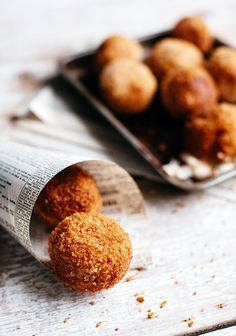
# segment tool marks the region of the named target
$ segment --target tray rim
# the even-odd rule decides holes
[[[172,177],[168,176],[162,167],[162,165],[145,144],[141,143],[139,139],[118,119],[115,116],[109,108],[85,86],[79,78],[75,82],[71,77],[67,75],[66,66],[73,61],[80,60],[83,58],[92,57],[95,53],[97,49],[96,48],[83,52],[77,53],[73,55],[62,58],[58,63],[58,68],[60,75],[76,89],[79,93],[83,95],[86,99],[97,111],[99,113],[126,139],[139,154],[142,158],[152,166],[160,177],[170,184],[185,191],[195,191],[204,190],[221,183],[236,176],[236,167],[228,171],[201,181],[193,182],[195,181],[182,181]],[[139,42],[143,43],[147,42],[170,35],[170,30],[167,30],[148,35],[137,39]],[[225,43],[216,39],[215,40],[223,44]]]

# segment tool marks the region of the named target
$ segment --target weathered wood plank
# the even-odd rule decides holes
[[[236,246],[235,242],[236,232],[235,218],[236,214],[235,200],[236,180],[225,183],[206,192],[191,195],[183,194],[166,187],[146,181],[139,180],[139,184],[144,195],[150,220],[153,256],[153,265],[147,270],[134,272],[114,289],[94,296],[77,294],[66,289],[58,282],[49,271],[43,268],[21,247],[0,228],[0,335],[22,336],[29,335],[112,335],[180,335],[192,333],[198,334],[234,323],[236,318]],[[65,54],[83,50],[90,46],[95,46],[103,37],[112,32],[122,32],[137,36],[145,35],[170,26],[178,16],[191,12],[199,12],[207,14],[213,28],[230,41],[235,41],[235,0],[219,1],[203,1],[192,2],[184,0],[180,3],[174,0],[159,4],[156,0],[138,1],[115,0],[111,1],[79,0],[47,1],[33,2],[29,0],[13,1],[6,1],[2,4],[0,18],[1,43],[0,48],[0,113],[11,112],[32,90],[40,79],[53,72],[55,68],[55,59]],[[224,335],[230,336],[236,334],[235,327],[209,333],[209,336]],[[135,294],[144,295],[145,303],[137,303]],[[153,319],[147,319],[149,308],[154,314]],[[167,300],[167,305],[160,309],[160,304]],[[212,10],[218,9],[218,15],[212,15]]]
[[[77,294],[63,288],[48,271],[43,268],[5,233],[1,232],[0,245],[1,264],[0,268],[1,280],[1,288],[0,329],[14,336],[35,333],[39,335],[92,334],[110,335],[118,327],[121,334],[135,335],[139,334],[180,335],[193,331],[198,334],[236,320],[236,283],[235,260],[236,251],[235,242],[236,229],[235,223],[236,209],[234,203],[205,193],[188,195],[145,181],[140,181],[140,186],[146,199],[152,235],[153,266],[144,271],[131,273],[135,277],[130,281],[124,281],[113,289],[94,296]],[[144,296],[145,303],[136,302],[135,293]],[[155,313],[152,319],[147,319],[149,308]],[[168,302],[163,308],[159,307],[164,300]],[[97,329],[96,323],[104,321]],[[89,301],[96,301],[95,305],[90,305]],[[193,325],[187,326],[192,319]]]

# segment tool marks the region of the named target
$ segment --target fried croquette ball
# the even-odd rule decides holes
[[[209,60],[208,64],[208,68],[215,80],[218,86],[222,99],[228,102],[236,103],[236,50],[234,49],[222,46],[217,48],[212,54]]]
[[[171,70],[178,67],[190,68],[194,67],[199,66],[203,63],[203,56],[200,50],[196,46],[189,42],[181,39],[173,38],[166,38],[156,43],[151,51],[147,61],[156,76],[160,78],[167,74]]]
[[[121,280],[128,270],[132,255],[132,249],[130,240],[128,235],[115,220],[95,212],[88,213],[76,213],[64,219],[52,232],[49,239],[49,253],[51,260],[51,266],[58,278],[63,281],[66,286],[82,292],[95,292],[112,287]]]
[[[105,65],[117,58],[127,58],[135,60],[141,60],[143,54],[143,50],[141,46],[138,42],[133,39],[120,35],[113,35],[105,40],[101,45],[98,50],[95,57],[95,62],[98,69],[102,69]]]
[[[216,162],[226,162],[231,160],[236,157],[236,105],[227,103],[222,103],[215,106],[210,114],[206,115],[200,115],[191,119],[186,125],[185,149],[197,157],[207,161]]]
[[[100,193],[94,180],[89,174],[77,166],[72,166],[58,174],[44,187],[37,200],[35,207],[35,211],[42,221],[49,225],[51,227],[55,227],[62,220],[66,217],[76,212],[89,212],[93,210],[99,211],[102,205],[102,201]]]
[[[197,16],[190,16],[192,17],[188,17],[184,18],[177,23],[172,32],[175,37],[183,39],[193,43],[194,44],[203,52],[205,53],[205,52],[209,51],[213,44],[214,40],[210,32],[208,27],[205,22],[201,17]]]
[[[100,85],[101,91],[107,103],[114,111],[129,114],[139,113],[145,110],[149,106],[153,99],[158,87],[157,80],[148,67],[140,62],[125,58],[121,59],[117,59],[109,63],[103,70],[100,75]]]
[[[207,71],[202,68],[194,68],[190,69],[179,69],[175,71],[170,72],[163,80],[161,90],[161,94],[163,102],[166,107],[172,115],[176,118],[181,118],[190,117],[192,114],[201,112],[202,113],[207,113],[216,102],[217,102],[218,94],[215,84],[212,78]]]

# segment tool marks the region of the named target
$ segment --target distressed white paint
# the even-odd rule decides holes
[[[113,289],[95,296],[78,294],[63,288],[50,272],[44,269],[21,247],[0,228],[0,335],[20,336],[31,335],[114,335],[180,335],[194,331],[200,333],[235,322],[236,316],[236,227],[235,223],[236,213],[236,179],[202,193],[187,195],[149,181],[140,180],[139,184],[144,195],[149,216],[152,240],[153,264],[147,270],[133,273],[134,279],[128,282],[124,281]],[[178,1],[172,0],[167,3],[155,1],[94,0],[86,1],[43,1],[18,0],[13,2],[9,1],[1,4],[0,25],[1,38],[0,53],[0,108],[2,113],[11,111],[31,92],[32,84],[18,79],[20,73],[29,71],[39,78],[53,71],[55,58],[65,53],[85,49],[89,45],[95,45],[108,33],[116,31],[137,35],[144,35],[169,26],[180,14],[194,11],[206,13],[215,29],[231,40],[236,21],[231,19],[235,11],[235,1]],[[236,335],[235,328],[227,328],[208,335]],[[134,297],[136,293],[144,296],[146,302],[138,303]],[[158,315],[150,320],[146,319],[148,308]],[[195,320],[192,328],[188,327],[187,322],[180,322],[191,317]],[[211,15],[213,9],[223,14],[229,12],[224,21],[220,14]],[[160,310],[160,303],[165,300],[169,301],[166,306]],[[96,305],[90,305],[88,301],[95,301]],[[96,323],[104,321],[97,329]],[[218,304],[223,304],[223,308],[218,308]]]

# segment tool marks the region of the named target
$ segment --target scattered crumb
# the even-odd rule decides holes
[[[194,322],[194,318],[193,317],[189,317],[189,318],[183,320],[180,322],[186,322],[189,328],[190,327],[191,328],[193,326]]]
[[[150,310],[149,310],[147,315],[147,319],[152,319],[154,316],[154,312],[153,312]]]
[[[160,307],[161,309],[165,307],[167,305],[168,301],[166,300],[165,300],[161,302]]]
[[[146,270],[146,268],[141,266],[142,267],[137,267],[134,269],[138,271],[138,272]]]
[[[225,306],[225,304],[223,303],[219,303],[221,304],[217,304],[216,307],[220,309],[224,308]]]
[[[96,328],[99,328],[104,321],[101,321],[96,324]]]
[[[177,207],[181,207],[181,208],[185,207],[185,205],[183,201],[178,201],[176,204]]]
[[[70,317],[69,316],[64,319],[64,323],[67,323],[69,321]]]
[[[214,274],[210,277],[213,279],[217,276]]]
[[[210,261],[208,262],[212,263],[214,260],[214,258],[212,258],[208,260]]]
[[[174,282],[175,285],[179,284],[179,283],[176,279]]]
[[[135,279],[135,275],[131,275],[126,278],[126,282],[127,282],[131,281]]]
[[[191,294],[194,296],[198,293],[195,291]]]
[[[194,321],[192,320],[190,321],[188,321],[188,327],[192,327],[194,323]]]
[[[203,307],[200,311],[200,312],[204,312],[205,309]]]
[[[118,331],[119,329],[120,328],[115,328],[114,331]]]
[[[96,303],[95,301],[91,301],[89,302],[88,303],[88,304],[93,305],[97,304]]]
[[[143,296],[137,296],[136,299],[137,302],[142,303],[145,301],[145,300]]]

